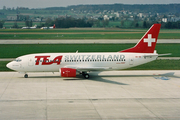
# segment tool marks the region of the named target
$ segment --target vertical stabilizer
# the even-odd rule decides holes
[[[55,23],[53,26],[53,29],[56,28]]]
[[[159,33],[161,25],[162,24],[153,24],[152,26],[145,34],[136,45],[132,48],[131,48],[124,50],[120,51],[120,52],[124,52],[139,53],[153,53],[157,42],[157,40]]]

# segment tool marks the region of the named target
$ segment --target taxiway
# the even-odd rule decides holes
[[[146,71],[116,71],[96,73],[90,73],[91,77],[87,80],[80,76],[76,78],[60,78],[58,73],[53,74],[51,73],[29,73],[29,78],[23,78],[23,75],[16,72],[0,72],[0,119],[5,120],[23,119],[24,120],[28,119],[47,120],[55,119],[66,120],[88,120],[129,119],[127,120],[134,119],[154,119],[152,120],[167,119],[176,120],[180,119],[180,70],[170,70],[157,71],[150,70]]]

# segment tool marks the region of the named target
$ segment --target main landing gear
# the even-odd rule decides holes
[[[82,72],[82,76],[83,75],[85,79],[89,79],[89,77],[90,77],[88,73]]]
[[[28,74],[26,74],[25,73],[24,78],[28,78]]]

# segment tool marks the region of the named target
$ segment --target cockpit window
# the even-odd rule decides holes
[[[23,61],[19,58],[17,58],[13,61],[19,62]]]

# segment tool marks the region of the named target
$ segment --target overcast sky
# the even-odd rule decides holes
[[[65,7],[71,5],[88,4],[112,4],[116,3],[131,4],[165,4],[176,3],[180,3],[180,0],[0,0],[0,9],[4,8],[2,7],[4,6],[12,8],[12,7],[16,8],[17,6],[20,7],[37,8],[56,7]]]

